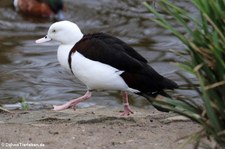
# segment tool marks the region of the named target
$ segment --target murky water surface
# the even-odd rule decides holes
[[[34,41],[39,38],[45,35],[52,21],[48,19],[35,18],[23,16],[14,10],[9,0],[1,0],[0,7],[0,104],[10,107],[15,107],[19,106],[18,101],[23,98],[29,103],[37,105],[42,104],[46,105],[57,104],[61,104],[75,97],[80,96],[85,93],[85,86],[69,73],[61,67],[57,61],[56,53],[57,49],[57,43],[51,43],[40,45],[36,45]],[[185,87],[186,83],[181,78],[177,76],[175,72],[181,71],[176,67],[168,61],[178,62],[183,60],[168,50],[170,49],[181,50],[185,47],[167,31],[161,28],[150,19],[154,16],[148,12],[142,4],[142,0],[97,0],[99,1],[87,0],[82,1],[74,0],[64,0],[67,6],[66,19],[76,22],[84,33],[95,32],[105,32],[118,37],[126,42],[142,54],[157,71],[175,81],[179,84]],[[80,104],[81,106],[98,105],[116,106],[122,103],[119,92],[96,92],[90,101]],[[131,95],[131,104],[137,106],[144,107],[150,105],[143,98],[136,95]],[[175,95],[186,95],[194,97],[197,96],[195,92],[189,89],[180,89],[174,92]],[[177,1],[173,1],[180,6],[194,12],[194,7],[190,5],[188,1],[183,0]],[[173,21],[168,15],[168,19]]]

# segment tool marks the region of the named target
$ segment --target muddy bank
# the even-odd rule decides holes
[[[172,149],[177,148],[183,144],[186,140],[178,140],[181,138],[190,134],[195,131],[200,129],[200,126],[187,119],[172,113],[162,113],[152,109],[140,109],[132,107],[135,112],[131,117],[121,117],[119,114],[121,108],[91,107],[88,108],[78,109],[75,112],[71,110],[67,110],[59,112],[55,112],[51,110],[25,111],[12,111],[11,113],[3,111],[0,114],[0,138],[1,148],[9,148],[10,145],[29,145],[41,145],[45,147],[38,147],[41,148],[56,148],[79,149],[124,149]],[[188,144],[185,148],[191,148],[192,145]]]

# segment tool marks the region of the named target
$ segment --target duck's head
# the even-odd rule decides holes
[[[82,32],[81,31],[78,26],[74,23],[69,21],[59,21],[61,22],[57,22],[51,25],[48,31],[46,36],[40,39],[36,40],[36,43],[42,43],[47,42],[53,40],[61,43],[62,44],[74,44],[78,42],[83,36]]]

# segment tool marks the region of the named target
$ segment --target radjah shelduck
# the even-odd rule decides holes
[[[115,90],[122,91],[122,96],[124,104],[124,110],[122,115],[125,116],[133,114],[128,101],[128,92],[151,97],[156,97],[157,95],[168,96],[163,89],[170,89],[172,90],[178,87],[176,83],[164,77],[155,71],[152,67],[148,65],[147,60],[139,54],[131,47],[121,40],[108,34],[103,33],[83,34],[77,25],[69,21],[60,21],[62,22],[57,22],[51,25],[46,36],[40,39],[36,40],[36,43],[40,43],[47,42],[52,40],[57,41],[60,43],[57,54],[58,60],[62,67],[66,68],[69,71],[87,86],[87,92],[82,96],[76,99],[74,99],[62,105],[54,106],[54,110],[63,110],[71,107],[75,110],[76,105],[81,102],[90,98],[93,91],[104,90]],[[167,111],[157,106],[154,106],[161,111]]]

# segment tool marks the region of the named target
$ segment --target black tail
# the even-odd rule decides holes
[[[140,93],[138,94],[144,97],[151,103],[152,103],[152,98],[154,98],[158,95],[165,96],[163,97],[171,98],[171,96],[166,93],[163,89],[169,89],[174,90],[172,89],[178,88],[178,85],[173,81],[169,79],[165,78],[164,78],[161,83],[162,89],[154,92]],[[162,112],[169,112],[169,110],[163,108],[156,105],[153,105],[156,109]]]
[[[152,103],[153,99],[154,98],[158,95],[161,95],[165,97],[171,98],[171,96],[170,96],[162,90],[163,91],[160,91],[156,93],[137,93],[140,95],[144,97],[151,103]],[[163,108],[156,105],[151,105],[154,107],[159,111],[164,112],[169,112],[169,110]]]
[[[178,88],[177,82],[176,84],[174,81],[173,81],[169,79],[165,78],[164,78],[162,82],[163,87],[164,86],[163,88],[165,89],[169,89],[174,90],[172,89]],[[154,99],[157,95],[161,95],[168,98],[171,98],[170,94],[169,96],[162,88],[162,90],[155,92],[155,95],[154,93],[152,97],[152,92],[151,94],[147,93],[147,96],[149,97],[144,96],[150,103],[151,101],[151,99],[149,98],[154,97]],[[169,111],[156,105],[153,105],[156,109],[162,112],[169,112]]]
[[[171,90],[175,89],[179,87],[180,86],[176,85],[178,84],[173,81],[169,79],[165,78],[163,79],[161,84],[162,84],[164,89],[171,89]],[[164,96],[164,95],[163,94],[163,96]],[[166,97],[167,97],[167,96],[166,95]]]

